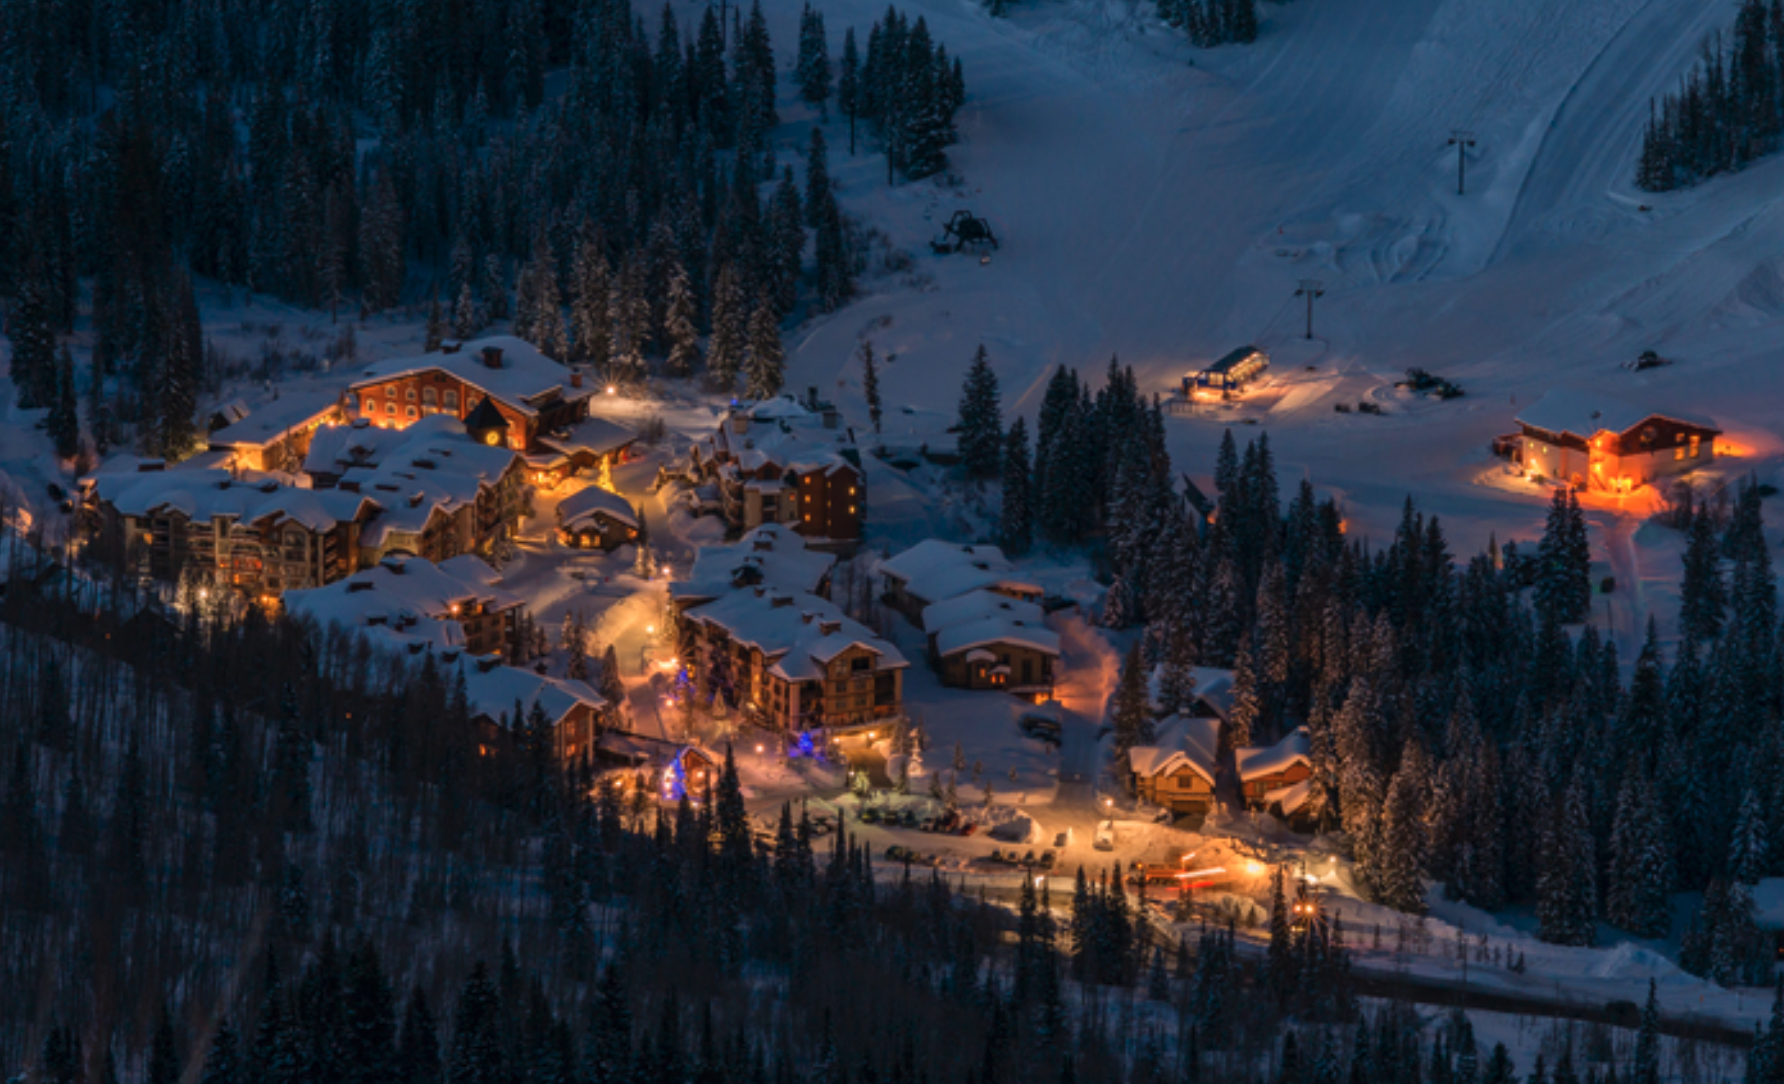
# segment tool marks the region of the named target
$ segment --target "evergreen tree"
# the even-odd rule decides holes
[[[692,375],[702,363],[695,323],[695,301],[687,272],[677,260],[670,272],[665,327],[669,348],[664,370],[671,376],[684,378]]]
[[[785,378],[785,362],[778,323],[772,305],[762,300],[755,307],[749,318],[746,356],[744,360],[745,398],[757,400],[769,399],[779,394]]]
[[[803,205],[806,217],[806,224],[815,230],[822,228],[825,216],[835,210],[835,199],[827,162],[827,142],[820,127],[812,127],[806,153],[806,186]]]
[[[822,13],[806,4],[801,15],[795,75],[803,101],[824,108],[826,118],[831,88],[831,72],[827,41]]]
[[[960,402],[957,427],[959,453],[964,469],[970,477],[983,478],[996,475],[1002,453],[1003,429],[997,378],[989,363],[985,349],[982,344],[976,350],[967,374]]]
[[[862,368],[862,388],[870,422],[876,435],[880,433],[883,413],[877,363],[871,340],[863,340],[857,352]]]
[[[1389,786],[1383,810],[1378,872],[1374,875],[1380,902],[1399,911],[1421,915],[1425,911],[1422,869],[1428,851],[1424,820],[1431,801],[1427,759],[1423,747],[1414,739],[1409,739],[1402,753],[1400,767]]]
[[[49,412],[47,427],[58,457],[71,460],[81,449],[80,431],[73,362],[68,346],[65,342],[58,352],[55,371],[56,393]]]
[[[1025,556],[1032,544],[1034,525],[1033,496],[1026,422],[1019,416],[1012,424],[1005,439],[1002,466],[1003,493],[997,541],[1007,555],[1017,557]]]
[[[1681,630],[1691,644],[1710,643],[1720,634],[1725,603],[1725,590],[1721,575],[1713,519],[1705,510],[1692,516],[1686,530],[1687,541],[1680,592],[1681,613],[1680,618]]]
[[[445,338],[444,313],[439,299],[436,295],[430,301],[424,332],[424,353],[433,353],[439,350]]]
[[[611,353],[611,323],[608,309],[611,286],[610,270],[599,240],[585,230],[577,245],[572,264],[571,343],[570,359],[576,363],[605,365]]]
[[[52,405],[56,392],[56,347],[45,280],[46,271],[39,260],[33,260],[22,279],[16,304],[7,322],[7,330],[11,343],[10,373],[17,392],[17,402],[20,407],[30,409]]]
[[[474,297],[472,284],[468,280],[460,287],[454,309],[452,331],[455,338],[462,342],[476,335],[482,324],[479,310]]]
[[[1128,773],[1127,753],[1134,747],[1148,745],[1154,740],[1153,721],[1147,706],[1147,669],[1137,640],[1129,650],[1122,666],[1112,709],[1114,744],[1118,769],[1125,777]]]
[[[849,152],[852,157],[855,153],[855,124],[860,105],[861,85],[861,61],[853,26],[846,29],[838,69],[836,92],[838,107],[847,115],[849,122]]]
[[[720,392],[729,393],[734,389],[749,340],[745,327],[750,318],[740,283],[733,267],[727,264],[720,270],[714,290],[712,329],[706,357],[709,384]]]
[[[1610,866],[1607,876],[1606,917],[1612,924],[1644,938],[1664,936],[1670,920],[1671,864],[1671,843],[1657,798],[1645,775],[1633,770],[1627,773],[1620,794],[1610,842]]]
[[[1556,800],[1553,813],[1543,824],[1537,874],[1537,911],[1540,939],[1557,944],[1591,946],[1595,941],[1594,920],[1597,906],[1595,850],[1588,817],[1584,778],[1578,775]]]

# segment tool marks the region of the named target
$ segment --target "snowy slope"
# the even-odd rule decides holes
[[[1542,493],[1480,483],[1493,470],[1484,445],[1526,403],[1557,383],[1592,383],[1641,400],[1685,403],[1718,419],[1755,457],[1739,466],[1771,473],[1781,368],[1768,363],[1784,300],[1784,217],[1776,198],[1784,160],[1663,199],[1636,192],[1628,180],[1648,102],[1690,65],[1704,36],[1731,21],[1734,3],[1680,4],[1659,0],[1313,0],[1265,7],[1266,35],[1255,47],[1198,51],[1153,20],[1151,4],[1104,0],[1025,0],[1010,20],[993,20],[968,0],[909,0],[967,69],[969,97],[953,159],[962,184],[884,187],[883,161],[868,151],[849,161],[841,122],[828,124],[843,199],[916,255],[916,275],[879,277],[863,302],[806,326],[792,344],[791,384],[817,384],[849,401],[858,393],[850,353],[863,334],[896,358],[884,374],[888,401],[949,409],[974,344],[985,341],[1001,374],[1007,408],[1032,414],[1052,364],[1102,370],[1112,353],[1138,368],[1145,388],[1168,392],[1187,364],[1251,340],[1264,344],[1299,381],[1292,395],[1251,415],[1268,429],[1290,483],[1303,474],[1343,494],[1353,527],[1380,536],[1409,492],[1444,518],[1459,551],[1536,528]],[[989,216],[1005,243],[990,265],[928,255],[924,243],[956,206]],[[1206,471],[1229,415],[1171,422],[1172,449],[1187,470]],[[1445,405],[1394,397],[1390,383],[1412,364],[1461,380],[1470,397]],[[884,11],[878,0],[822,0],[833,38]],[[1302,311],[1291,295],[1299,278],[1323,279],[1314,343],[1300,342]],[[1467,196],[1456,196],[1452,127],[1475,132]],[[1634,376],[1616,365],[1651,345],[1681,359],[1675,368]],[[1333,414],[1336,400],[1381,400],[1387,417]]]

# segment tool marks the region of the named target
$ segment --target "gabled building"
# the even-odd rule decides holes
[[[291,392],[251,410],[236,401],[221,407],[213,420],[229,419],[229,423],[210,432],[209,449],[229,453],[228,465],[238,470],[299,473],[315,432],[325,427],[343,424],[345,417],[338,392]]]
[[[1272,746],[1244,748],[1235,751],[1236,767],[1245,804],[1250,808],[1267,812],[1280,809],[1286,817],[1291,817],[1309,801],[1313,788],[1310,736],[1305,728],[1296,728]]]
[[[810,539],[852,544],[860,539],[866,512],[866,483],[853,431],[842,424],[839,413],[827,403],[815,402],[807,405],[789,397],[735,405],[725,414],[715,432],[695,445],[692,455],[695,472],[717,481],[724,516],[734,529],[747,530],[766,523],[786,524]]]
[[[883,600],[915,624],[922,625],[924,608],[980,590],[1035,604],[1043,597],[1041,587],[1018,574],[997,546],[960,544],[928,539],[902,553],[879,562],[878,570],[884,582]]]
[[[381,510],[361,537],[362,564],[371,564],[389,553],[413,554],[437,563],[465,553],[488,555],[503,539],[512,537],[531,503],[521,454],[502,444],[490,445],[466,430],[466,424],[445,416],[433,416],[403,430],[382,429],[360,420],[350,426],[322,429],[316,434],[303,466],[315,489],[361,493],[377,501]]]
[[[355,628],[383,628],[442,647],[458,647],[476,656],[497,655],[513,660],[520,654],[515,625],[523,604],[519,597],[501,587],[499,573],[478,557],[458,556],[438,565],[421,558],[392,556],[343,580],[318,588],[287,592],[282,600],[286,612],[324,626],[332,623]]]
[[[506,422],[500,439],[513,450],[531,453],[552,450],[539,443],[542,436],[569,430],[588,416],[593,388],[587,386],[583,375],[541,354],[535,347],[513,336],[497,336],[442,347],[439,352],[389,360],[368,366],[349,388],[347,415],[384,428],[404,428],[428,417],[441,414],[464,421],[486,398]]]
[[[1006,692],[1038,703],[1050,698],[1060,654],[1058,634],[1044,625],[1044,614],[1038,604],[981,589],[926,607],[921,613],[931,661],[945,686]]]
[[[809,548],[803,538],[781,524],[764,524],[746,533],[737,543],[699,546],[692,566],[685,578],[673,581],[669,587],[671,603],[677,614],[737,591],[766,587],[785,592],[829,597],[831,572],[837,560],[835,555]]]
[[[685,612],[679,624],[679,651],[695,687],[738,708],[760,725],[793,732],[822,728],[849,728],[902,715],[902,679],[908,663],[897,649],[820,597],[755,587],[736,591]]]
[[[238,475],[226,470],[149,470],[101,471],[84,481],[83,519],[93,543],[123,567],[170,582],[191,571],[215,577],[219,583],[250,594],[275,596],[286,590],[316,587],[349,576],[361,566],[362,537],[383,508],[366,494],[299,489],[264,475]]]
[[[558,535],[561,544],[575,548],[597,548],[610,552],[622,545],[638,542],[641,526],[637,510],[622,496],[592,484],[560,500],[557,507]]]
[[[1527,474],[1578,488],[1624,494],[1663,478],[1679,475],[1713,462],[1719,429],[1709,420],[1671,409],[1660,410],[1634,405],[1594,392],[1555,389],[1517,415],[1522,437],[1513,452]]]
[[[1153,744],[1133,747],[1128,755],[1134,793],[1143,801],[1181,815],[1206,815],[1215,803],[1218,771],[1219,719],[1173,716],[1157,725]]]

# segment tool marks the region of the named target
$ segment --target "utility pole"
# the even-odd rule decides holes
[[[1476,146],[1476,140],[1471,130],[1454,129],[1447,143],[1456,147],[1458,152],[1458,195],[1465,195],[1465,167],[1467,150]]]
[[[1305,338],[1309,340],[1313,339],[1313,301],[1324,294],[1323,281],[1315,279],[1304,279],[1299,281],[1298,288],[1294,296],[1306,298],[1306,323]]]

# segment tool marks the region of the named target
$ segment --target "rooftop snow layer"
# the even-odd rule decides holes
[[[1650,418],[1656,416],[1691,425],[1720,430],[1713,421],[1698,415],[1678,411],[1671,408],[1659,409],[1639,406],[1598,392],[1574,389],[1554,389],[1517,415],[1515,420],[1520,424],[1554,433],[1566,433],[1589,438],[1601,431],[1623,434]]]
[[[837,560],[834,555],[808,549],[803,538],[781,524],[764,524],[748,532],[735,544],[700,546],[687,579],[670,584],[671,597],[680,601],[714,599],[735,590],[762,585],[788,592],[817,593]]]
[[[1235,751],[1237,769],[1241,780],[1249,780],[1278,773],[1297,763],[1311,763],[1311,752],[1309,735],[1305,728],[1297,728],[1273,746],[1262,748],[1243,748]]]
[[[829,601],[811,594],[748,590],[733,592],[688,612],[688,619],[722,628],[734,641],[760,649],[767,660],[778,660],[769,670],[789,681],[820,680],[824,675],[824,665],[856,644],[880,657],[879,670],[909,666],[897,648],[854,620]]]
[[[227,516],[239,522],[293,521],[317,532],[357,519],[370,498],[362,494],[294,488],[269,479],[246,477],[238,479],[225,470],[195,470],[95,475],[93,481],[101,499],[111,504],[121,515],[141,517],[160,509],[173,509],[195,522],[206,523]]]
[[[443,371],[495,398],[511,408],[528,415],[537,413],[535,404],[556,392],[566,401],[590,397],[594,389],[570,387],[571,370],[540,353],[534,346],[514,336],[496,336],[467,342],[455,353],[440,352],[387,360],[367,367],[352,389],[426,371]],[[501,349],[501,367],[493,369],[486,366],[483,352],[486,347]]]
[[[1044,613],[1038,604],[983,590],[975,590],[959,596],[934,603],[924,608],[921,614],[923,628],[927,633],[934,634],[954,626],[991,619],[1015,620],[1038,626],[1043,623]]]
[[[634,529],[639,527],[638,513],[626,499],[616,493],[592,484],[560,500],[556,511],[560,522],[565,528],[603,514]]]
[[[996,546],[951,543],[927,538],[905,552],[879,562],[880,573],[902,581],[912,594],[931,603],[949,600],[976,590],[997,587],[1039,595],[1040,587],[1015,575],[1011,564]]]
[[[1132,747],[1129,752],[1129,763],[1136,774],[1149,777],[1176,771],[1179,767],[1188,766],[1210,784],[1214,783],[1217,766],[1219,720],[1177,716],[1172,716],[1158,725],[1153,745]]]
[[[635,431],[605,418],[591,417],[579,422],[565,433],[541,435],[539,443],[567,455],[585,454],[597,458],[619,450],[636,441],[639,437]]]
[[[1055,632],[1042,626],[1008,617],[992,616],[947,627],[936,634],[937,652],[944,657],[993,644],[1009,644],[1025,647],[1055,657],[1059,656],[1059,637]]]
[[[243,418],[211,434],[209,440],[212,448],[258,447],[275,441],[338,408],[340,397],[338,392],[289,392],[254,409]]]
[[[324,625],[367,626],[380,622],[393,625],[406,620],[453,623],[459,609],[480,602],[490,609],[503,610],[522,605],[520,597],[489,584],[483,575],[496,576],[495,571],[477,557],[467,555],[438,566],[421,558],[392,556],[341,581],[318,588],[287,592],[283,600],[287,611]],[[448,642],[462,643],[462,636]]]

